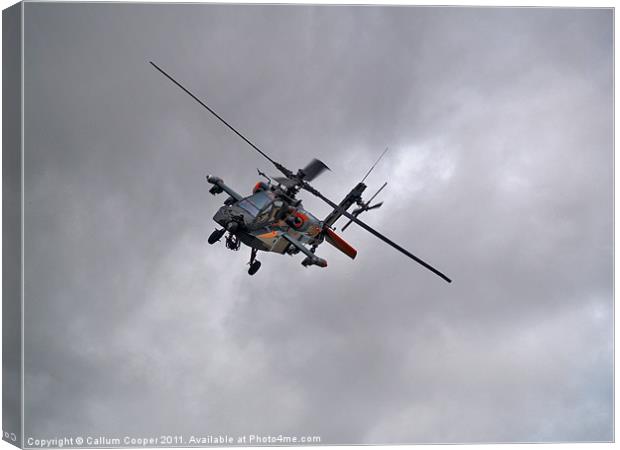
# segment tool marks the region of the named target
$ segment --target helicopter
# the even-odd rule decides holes
[[[316,250],[323,242],[327,242],[353,260],[357,255],[357,250],[336,233],[334,224],[342,217],[349,219],[343,229],[354,223],[449,283],[451,279],[440,271],[357,218],[363,213],[381,207],[383,202],[370,204],[387,184],[387,182],[366,202],[361,196],[368,186],[363,182],[386,152],[387,147],[361,181],[337,204],[313,187],[310,182],[329,169],[326,164],[315,158],[295,173],[270,157],[199,98],[151,60],[151,65],[203,107],[273,165],[284,176],[270,177],[257,169],[259,175],[267,181],[260,180],[254,185],[251,196],[243,196],[229,186],[218,176],[206,175],[207,182],[212,185],[209,192],[214,195],[225,193],[229,195],[212,219],[222,228],[216,228],[207,239],[212,246],[224,238],[226,247],[237,252],[243,244],[251,248],[248,274],[253,275],[261,268],[261,262],[256,258],[259,251],[293,255],[300,253],[306,256],[301,263],[304,267],[314,266],[327,268],[327,261],[316,255]],[[303,207],[302,201],[296,197],[302,190],[319,198],[333,209],[323,220],[318,218]],[[357,205],[357,209],[347,212],[352,205]]]

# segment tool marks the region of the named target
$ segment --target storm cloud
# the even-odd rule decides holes
[[[26,3],[25,16],[25,435],[41,438],[61,435],[254,434],[320,435],[323,444],[522,441],[608,441],[613,438],[612,249],[613,217],[613,14],[611,9],[363,7],[353,6],[265,6]],[[276,159],[295,171],[316,156],[332,168],[313,184],[336,202],[361,178],[386,145],[391,149],[368,179],[370,193],[387,180],[382,209],[368,213],[364,220],[449,275],[455,282],[448,284],[354,225],[342,235],[360,251],[354,262],[327,245],[317,251],[330,262],[327,269],[301,267],[301,258],[261,253],[262,268],[254,278],[247,275],[248,248],[235,253],[205,242],[215,225],[211,218],[224,198],[209,195],[205,174],[218,175],[239,192],[248,193],[257,179],[256,168],[274,174],[272,166],[148,64],[153,59]],[[330,209],[315,198],[304,198],[304,205],[323,218]]]

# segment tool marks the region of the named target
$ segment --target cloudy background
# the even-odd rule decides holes
[[[604,441],[612,439],[612,182],[612,19],[612,10],[360,7],[68,4],[25,4],[25,402],[25,437],[53,437],[61,435],[254,434],[320,435],[324,444],[513,441]],[[327,245],[319,249],[330,268],[302,268],[301,258],[261,253],[262,268],[254,278],[247,275],[248,248],[236,253],[205,243],[215,224],[211,219],[224,198],[209,195],[205,174],[217,174],[239,192],[248,193],[257,180],[256,167],[274,173],[270,165],[148,64],[151,59],[173,74],[278,161],[295,170],[316,156],[333,168],[314,184],[337,201],[360,179],[386,145],[391,150],[369,178],[369,192],[388,180],[383,209],[367,214],[366,221],[448,274],[455,281],[449,285],[354,225],[343,234],[360,252],[354,262]],[[323,217],[329,208],[309,197],[304,204]]]

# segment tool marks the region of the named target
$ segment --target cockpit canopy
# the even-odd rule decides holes
[[[257,223],[265,223],[274,220],[277,212],[284,207],[284,202],[276,198],[275,194],[271,191],[260,191],[239,201],[236,205],[242,209],[252,217],[252,222]]]
[[[283,208],[287,208],[282,200],[277,198],[275,194],[271,191],[260,191],[239,201],[236,205],[245,211],[251,218],[251,222],[258,224],[262,224],[277,220],[278,212]],[[307,211],[303,211],[303,215],[308,221],[319,223],[318,219]]]
[[[259,212],[263,210],[268,208],[273,202],[275,200],[275,196],[271,192],[267,191],[260,191],[239,201],[237,205],[254,217],[258,216]]]

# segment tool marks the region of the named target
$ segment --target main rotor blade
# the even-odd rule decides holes
[[[290,188],[294,187],[297,183],[297,181],[293,179],[285,177],[274,177],[273,180],[286,187],[286,188]]]
[[[449,283],[451,283],[451,279],[437,269],[411,253],[382,234],[372,228],[353,215],[345,211],[341,211],[343,215],[357,224],[367,231],[410,258],[417,262]],[[301,187],[305,190],[316,196],[324,201],[333,208],[340,209],[339,206],[310,185],[304,182]]]
[[[292,175],[292,172],[277,162],[272,159],[242,134],[220,116],[212,109],[176,80],[153,62],[149,61],[151,65],[161,73],[185,92],[197,102],[206,109],[237,135],[258,152],[275,166],[279,170],[287,176]]]
[[[384,182],[384,183],[376,192],[367,202],[364,203],[369,204],[370,204],[375,197],[387,186],[387,182]]]
[[[386,147],[386,148],[368,171],[365,175],[361,181],[362,182],[366,181],[365,180],[375,167],[385,154],[388,150],[388,147]]]
[[[304,180],[308,181],[312,181],[319,175],[325,171],[330,171],[329,167],[325,163],[315,158],[303,168],[302,171],[304,174]]]

